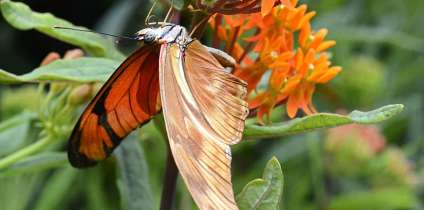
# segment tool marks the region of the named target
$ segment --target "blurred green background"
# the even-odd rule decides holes
[[[343,66],[343,71],[329,84],[318,88],[314,101],[318,111],[345,113],[354,109],[369,110],[387,104],[401,103],[407,107],[402,114],[382,124],[375,126],[351,125],[297,136],[243,142],[233,148],[233,180],[236,193],[240,192],[243,186],[251,180],[261,176],[267,161],[274,155],[281,162],[285,178],[281,209],[290,210],[320,209],[325,210],[389,210],[424,209],[424,81],[424,0],[310,0],[299,2],[308,4],[308,9],[318,11],[313,23],[314,27],[329,28],[329,39],[337,40],[337,45],[331,50],[333,63]],[[119,182],[125,182],[114,167],[113,160],[109,160],[92,169],[76,170],[69,167],[63,156],[58,156],[57,161],[47,166],[48,170],[31,171],[14,176],[0,177],[0,210],[12,210],[35,209],[41,210],[58,209],[80,209],[95,210],[118,209],[123,201],[119,196]],[[36,11],[48,12],[79,25],[103,32],[115,34],[131,34],[143,27],[144,18],[151,5],[150,1],[138,0],[69,1],[40,0],[36,1],[23,1]],[[26,73],[37,67],[45,56],[52,51],[62,53],[74,47],[34,31],[19,31],[10,26],[0,16],[0,67],[16,74]],[[152,208],[156,209],[159,203],[166,157],[166,145],[158,132],[141,132],[141,138],[148,165],[145,171],[153,190],[153,201]],[[4,121],[18,115],[22,118],[22,110],[31,110],[32,102],[36,101],[36,86],[26,85],[4,86],[0,87],[0,120]],[[8,133],[2,132],[0,138],[11,140],[38,135],[37,130],[29,129],[30,124],[25,124]],[[190,196],[179,179],[175,209],[195,209]],[[118,47],[127,54],[136,47],[134,43],[119,42]],[[156,13],[159,18],[164,12],[159,8]],[[283,115],[280,107],[273,115]],[[144,129],[152,130],[150,124]],[[28,132],[26,137],[20,137]]]

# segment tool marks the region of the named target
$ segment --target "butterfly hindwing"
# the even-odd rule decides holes
[[[77,123],[71,135],[68,145],[68,154],[71,164],[76,167],[84,167],[94,165],[96,161],[104,159],[109,156],[116,146],[118,146],[123,138],[129,134],[132,130],[149,121],[152,115],[157,112],[157,100],[159,88],[158,79],[158,45],[147,45],[140,48],[124,61],[113,74],[86,108]]]
[[[200,209],[226,209],[233,210],[238,208],[235,202],[231,181],[231,153],[229,145],[238,142],[241,138],[244,122],[248,112],[246,101],[242,100],[246,92],[246,84],[232,75],[225,72],[223,67],[219,63],[207,50],[201,43],[195,40],[188,44],[184,51],[176,44],[165,44],[161,46],[159,74],[161,100],[170,147],[179,170],[194,200]]]

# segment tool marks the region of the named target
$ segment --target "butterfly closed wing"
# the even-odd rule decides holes
[[[158,55],[159,57],[158,45],[147,45],[140,48],[122,63],[100,90],[84,111],[74,128],[68,143],[68,155],[70,163],[75,167],[83,167],[95,165],[96,161],[102,160],[109,156],[113,149],[120,144],[121,140],[137,127],[147,122],[157,112],[156,107],[159,88],[158,79]]]
[[[242,99],[246,92],[246,84],[233,76],[225,72],[223,68],[198,41],[192,41],[183,52],[177,44],[163,45],[161,50],[160,69],[160,77],[161,99],[170,146],[179,170],[199,209],[238,209],[235,202],[231,181],[231,173],[230,169],[231,159],[231,153],[229,145],[236,143],[241,139],[245,119],[248,113],[247,104]]]
[[[183,27],[173,24],[169,24],[158,28],[147,28],[138,32],[138,36],[147,44],[127,59],[112,76],[99,93],[87,107],[76,126],[70,140],[68,153],[72,164],[77,167],[90,165],[97,160],[104,159],[120,141],[133,129],[149,120],[158,110],[156,109],[158,88],[160,93],[161,101],[170,147],[177,166],[189,190],[200,209],[238,209],[235,202],[231,181],[231,152],[229,146],[240,141],[248,111],[247,104],[243,99],[246,93],[246,84],[225,70],[220,64],[199,41],[191,39]],[[156,50],[160,44],[160,53]]]

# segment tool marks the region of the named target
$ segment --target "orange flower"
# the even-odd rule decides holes
[[[249,107],[257,110],[258,119],[261,123],[264,115],[268,117],[272,109],[278,104],[286,103],[288,117],[294,118],[300,108],[305,114],[311,114],[317,112],[311,103],[316,84],[323,84],[328,82],[332,79],[341,71],[341,67],[331,65],[327,50],[336,44],[333,40],[326,41],[327,29],[312,30],[310,22],[316,13],[308,12],[305,4],[297,6],[297,0],[262,0],[261,5],[261,12],[247,15],[237,15],[227,16],[217,15],[212,19],[211,24],[216,32],[216,38],[224,42],[226,52],[231,54],[238,62],[234,74],[245,80],[248,84],[249,102]],[[276,3],[280,4],[274,7]]]

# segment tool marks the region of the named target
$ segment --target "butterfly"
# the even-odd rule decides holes
[[[244,127],[244,122],[249,112],[247,104],[244,99],[247,92],[246,83],[235,76],[227,72],[217,59],[197,40],[190,37],[184,27],[173,24],[167,24],[157,27],[151,27],[140,30],[137,34],[137,39],[144,44],[125,60],[112,75],[85,109],[78,121],[70,137],[68,145],[68,155],[71,165],[79,168],[91,166],[108,157],[112,152],[130,132],[146,123],[158,112],[163,112],[170,147],[177,166],[194,200],[200,209],[238,209],[235,202],[231,181],[231,154],[230,145],[236,144],[241,140]]]

